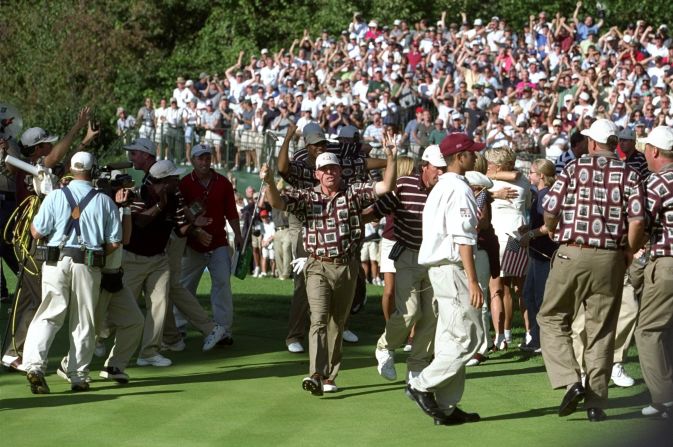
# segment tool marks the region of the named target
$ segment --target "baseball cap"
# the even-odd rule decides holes
[[[459,112],[454,112],[451,116],[452,120],[462,120],[463,117],[462,116]]]
[[[483,23],[482,19],[478,18],[474,20],[474,26],[482,26],[483,24]]]
[[[466,179],[471,186],[480,186],[489,189],[493,186],[493,182],[485,175],[480,172],[476,171],[468,171],[464,174]]]
[[[155,163],[150,167],[149,174],[152,177],[156,179],[162,179],[170,176],[174,176],[182,174],[185,170],[182,168],[177,168],[171,160],[160,160]]]
[[[628,140],[635,140],[636,138],[635,133],[633,129],[627,127],[619,132],[618,137],[619,139]]]
[[[124,146],[124,150],[134,150],[144,152],[154,156],[156,156],[156,148],[154,142],[146,138],[137,138],[130,144]]]
[[[200,155],[207,154],[212,154],[212,150],[210,145],[206,144],[198,144],[192,148],[191,155],[191,157],[199,157]]]
[[[653,129],[645,139],[645,143],[656,147],[661,150],[672,151],[673,149],[673,129],[667,126],[658,126]]]
[[[58,141],[58,136],[51,135],[50,133],[43,129],[38,127],[34,127],[26,130],[22,135],[20,141],[22,146],[27,147],[31,147],[43,143],[52,143]]]
[[[347,126],[342,126],[344,127],[340,128],[337,136],[339,138],[354,138],[356,134],[359,134],[359,130],[354,126],[350,125]]]
[[[582,92],[579,96],[580,99],[588,101],[590,97],[586,92]]]
[[[80,151],[73,155],[70,161],[70,171],[90,171],[95,163],[95,157],[91,153]]]
[[[179,77],[176,79],[176,83],[185,83],[185,79],[183,77]]]
[[[585,129],[581,131],[581,134],[586,136],[599,143],[605,144],[610,136],[616,136],[618,133],[618,129],[616,125],[611,121],[606,119],[598,119],[594,121],[589,129]]]
[[[321,127],[315,122],[312,122],[305,125],[302,132],[306,144],[319,144],[327,141],[324,133]]]
[[[469,138],[465,133],[452,133],[443,138],[439,146],[443,156],[456,154],[465,151],[476,152],[485,148],[484,143],[478,143]]]
[[[265,209],[261,209],[259,213],[260,217],[267,217],[269,216],[269,212]]]
[[[340,165],[339,161],[336,155],[332,153],[328,152],[324,152],[317,157],[315,163],[316,169],[320,169],[326,166],[331,165]]]
[[[187,80],[186,85],[188,87],[193,86],[193,84],[194,84],[192,80],[190,79],[191,80]]]
[[[553,126],[560,126],[562,125],[562,121],[559,119],[554,119],[552,123]]]
[[[429,145],[425,150],[422,156],[422,160],[427,162],[436,167],[446,167],[447,165],[445,160],[438,145]]]

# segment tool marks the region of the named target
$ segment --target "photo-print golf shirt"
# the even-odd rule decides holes
[[[598,248],[615,250],[625,247],[628,234],[628,221],[642,219],[645,215],[645,194],[639,173],[615,156],[601,155],[585,155],[568,164],[558,176],[543,201],[544,211],[559,218],[559,223],[554,235],[554,240],[560,244],[571,243],[590,246]]]
[[[304,223],[304,240],[306,251],[310,254],[321,257],[338,258],[350,257],[358,253],[361,245],[364,227],[361,214],[363,209],[372,204],[377,197],[375,191],[375,182],[355,183],[331,196],[323,194],[320,185],[310,189],[293,190],[282,195],[286,205],[286,210],[299,218]]]
[[[648,180],[647,187],[647,210],[651,218],[651,246],[650,250],[651,260],[660,257],[664,257],[673,256],[673,163],[666,166],[657,173],[651,174]]]

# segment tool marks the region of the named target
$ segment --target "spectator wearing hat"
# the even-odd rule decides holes
[[[180,181],[180,190],[185,199],[185,203],[190,209],[197,203],[204,211],[202,216],[210,221],[204,227],[194,227],[193,231],[187,234],[187,246],[183,260],[181,282],[194,296],[203,273],[207,267],[211,275],[212,287],[210,299],[215,323],[224,328],[225,338],[231,338],[233,318],[233,302],[230,281],[232,267],[229,247],[231,243],[228,239],[226,229],[228,223],[232,229],[235,236],[233,243],[237,250],[241,250],[242,244],[238,213],[235,204],[234,191],[231,182],[211,168],[212,158],[212,148],[206,145],[197,145],[192,154],[192,163],[195,169]],[[210,241],[202,237],[203,233],[210,235]]]
[[[188,89],[184,77],[181,76],[176,79],[176,87],[172,93],[172,98],[175,98],[178,109],[185,109],[190,101],[194,96],[194,95],[189,87]]]
[[[362,238],[360,215],[362,211],[378,197],[390,191],[394,187],[396,170],[395,149],[385,145],[387,171],[382,182],[355,183],[345,189],[341,176],[341,162],[334,153],[321,153],[315,160],[315,175],[320,184],[314,188],[300,189],[282,194],[276,188],[272,171],[265,167],[260,175],[268,186],[268,198],[274,208],[288,211],[303,219],[304,241],[309,258],[303,270],[306,278],[306,291],[311,311],[311,325],[309,342],[310,358],[309,375],[302,382],[303,389],[317,395],[338,390],[335,381],[341,365],[342,334],[345,322],[355,290],[359,267],[358,251]],[[335,221],[334,227],[330,223],[331,219]],[[337,206],[327,206],[333,202]]]
[[[164,155],[164,159],[179,162],[183,155],[185,140],[184,125],[185,127],[185,110],[179,107],[177,98],[174,97],[170,99],[170,107],[165,111],[166,123],[165,135],[166,143],[166,151]]]
[[[230,84],[230,95],[233,99],[233,102],[237,104],[241,101],[246,87],[252,83],[253,79],[245,79],[243,70],[241,71],[242,58],[245,53],[242,50],[239,54],[236,64],[230,67],[225,71],[225,75]]]
[[[205,144],[214,148],[214,160],[213,167],[218,169],[223,167],[223,161],[221,151],[222,138],[225,130],[222,122],[223,118],[220,109],[216,110],[212,101],[210,100],[206,100],[206,110],[202,112],[200,122],[202,127],[206,130],[205,137]],[[220,108],[226,107],[229,99],[223,98],[220,105]],[[226,104],[221,104],[223,100]]]
[[[171,233],[178,228],[183,234],[189,226],[182,207],[182,197],[178,189],[178,179],[183,170],[176,167],[170,159],[157,161],[155,157],[156,149],[152,141],[140,138],[124,147],[135,169],[143,171],[145,175],[138,194],[131,203],[132,217],[132,232],[130,240],[124,247],[123,265],[124,271],[124,283],[137,300],[144,294],[146,313],[145,322],[139,355],[136,362],[137,366],[154,366],[163,367],[172,365],[172,361],[160,354],[164,321],[170,285],[169,262],[165,250]]]
[[[670,348],[670,335],[673,330],[673,314],[671,294],[672,288],[671,279],[667,274],[673,266],[670,216],[672,212],[670,202],[672,188],[673,148],[673,131],[668,127],[655,127],[645,141],[645,157],[652,174],[647,181],[647,211],[651,219],[651,232],[649,253],[650,261],[645,268],[645,282],[635,336],[639,355],[641,370],[651,396],[651,404],[642,410],[644,416],[661,416],[673,417],[673,383],[670,379],[673,374],[671,367],[673,359]]]
[[[400,144],[401,147],[408,147],[408,149],[412,155],[416,156],[420,154],[420,144],[416,138],[415,132],[418,125],[418,123],[422,121],[423,111],[422,107],[416,107],[415,112],[415,118],[407,122],[405,126],[404,130]]]
[[[34,165],[40,165],[50,169],[56,169],[65,157],[68,150],[83,128],[87,128],[86,134],[80,145],[81,149],[85,148],[99,133],[91,128],[90,117],[90,108],[86,107],[81,109],[74,124],[65,136],[61,139],[39,127],[33,127],[26,130],[22,133],[18,144],[20,156],[27,162]],[[12,332],[13,339],[3,354],[2,364],[11,370],[26,371],[22,364],[22,355],[26,334],[31,321],[41,302],[41,276],[39,268],[37,275],[24,275],[21,282],[19,291],[22,298],[14,304],[12,317],[13,321]],[[29,187],[30,182],[26,181],[28,176],[27,172],[20,170],[14,170],[13,175],[15,182],[15,203],[19,204],[36,192]],[[16,263],[8,262],[8,266],[16,268],[18,274],[19,265],[25,261],[19,256]],[[16,253],[25,253],[25,248],[18,245],[14,248]],[[3,204],[12,203],[8,193],[3,200]],[[8,164],[8,171],[13,172]],[[5,258],[4,247],[3,248],[3,258]]]
[[[121,137],[124,143],[130,142],[133,138],[133,131],[137,122],[133,116],[128,116],[124,108],[120,106],[117,110],[117,117],[118,117],[116,129],[117,135]]]
[[[57,333],[65,321],[66,313],[70,314],[70,345],[67,374],[70,380],[72,391],[86,391],[90,388],[87,380],[89,364],[93,356],[95,344],[94,316],[99,294],[102,266],[105,256],[111,254],[121,246],[121,223],[116,205],[109,197],[96,191],[91,184],[91,173],[95,163],[94,156],[86,152],[78,152],[71,158],[70,171],[74,178],[68,185],[47,195],[31,225],[31,233],[34,239],[47,239],[46,246],[57,252],[57,259],[45,258],[42,270],[42,301],[27,332],[23,359],[32,394],[48,394],[50,390],[44,377],[50,347]],[[95,255],[101,264],[89,262]]]
[[[608,120],[600,119],[581,132],[589,138],[588,148],[589,153],[566,166],[543,201],[545,225],[554,235],[560,246],[554,257],[541,308],[537,318],[541,333],[541,345],[546,368],[553,388],[566,388],[566,393],[559,407],[559,416],[566,416],[574,412],[579,402],[585,400],[588,420],[601,421],[606,418],[604,408],[607,398],[619,304],[615,297],[621,294],[624,273],[634,254],[641,246],[644,227],[645,201],[644,190],[637,172],[615,157],[614,151],[618,142],[616,125]],[[581,384],[579,367],[573,352],[571,336],[571,322],[580,306],[585,306],[587,339],[584,361],[586,365],[586,388]],[[601,216],[599,220],[589,217],[597,214]],[[597,209],[595,203],[606,203]]]

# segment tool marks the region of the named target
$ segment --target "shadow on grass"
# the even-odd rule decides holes
[[[403,392],[405,383],[403,380],[398,382],[388,383],[382,383],[366,385],[350,386],[351,387],[340,388],[338,392],[333,394],[325,395],[322,399],[331,400],[342,400],[348,398],[380,393],[395,391]],[[364,390],[366,391],[352,392],[356,390]]]
[[[0,412],[10,410],[37,408],[60,407],[67,405],[71,405],[96,403],[113,400],[130,396],[145,396],[169,394],[182,392],[182,390],[148,391],[142,392],[127,393],[116,395],[108,395],[95,393],[96,390],[106,389],[106,387],[92,389],[90,392],[82,393],[76,393],[70,392],[54,393],[47,395],[35,396],[29,393],[26,397],[20,398],[1,399],[0,404]],[[112,388],[121,389],[118,386]]]
[[[510,375],[516,375],[532,373],[538,373],[546,371],[544,365],[539,365],[530,367],[506,370],[481,371],[477,371],[473,369],[468,369],[467,375],[468,379],[474,379],[483,378],[498,377]]]

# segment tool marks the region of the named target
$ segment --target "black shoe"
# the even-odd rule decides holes
[[[116,367],[111,366],[107,366],[99,373],[100,377],[107,379],[113,380],[121,384],[127,384],[129,381],[129,376],[123,371]]]
[[[302,388],[307,391],[309,391],[312,395],[317,396],[322,396],[323,394],[322,384],[322,380],[320,375],[316,373],[311,376],[304,378],[302,382]]]
[[[540,354],[541,352],[541,347],[537,345],[531,344],[533,343],[527,343],[529,344],[522,345],[518,348],[522,351],[535,354]]]
[[[232,337],[231,336],[227,336],[223,338],[216,344],[219,345],[229,346],[233,345],[234,341]]]
[[[83,381],[79,381],[73,382],[71,384],[71,391],[76,392],[82,392],[89,391],[90,387],[89,383],[85,381],[81,380]]]
[[[580,382],[573,385],[566,393],[559,407],[559,416],[567,416],[573,413],[576,409],[578,404],[583,400],[585,396],[585,392],[584,388]]]
[[[480,421],[480,416],[476,413],[467,413],[460,409],[456,407],[453,412],[449,415],[444,415],[440,417],[435,417],[434,419],[435,425],[456,425],[464,423],[471,423]]]
[[[429,392],[422,392],[413,388],[408,384],[405,390],[405,394],[412,400],[414,400],[422,411],[431,417],[435,418],[436,417],[440,418],[445,415],[439,409],[433,393]]]
[[[588,409],[587,410],[587,416],[589,421],[593,422],[597,422],[604,421],[607,417],[605,413],[602,409],[598,408],[590,408]]]
[[[50,390],[44,377],[43,373],[39,371],[31,371],[27,373],[27,379],[30,384],[32,394],[49,394]]]

